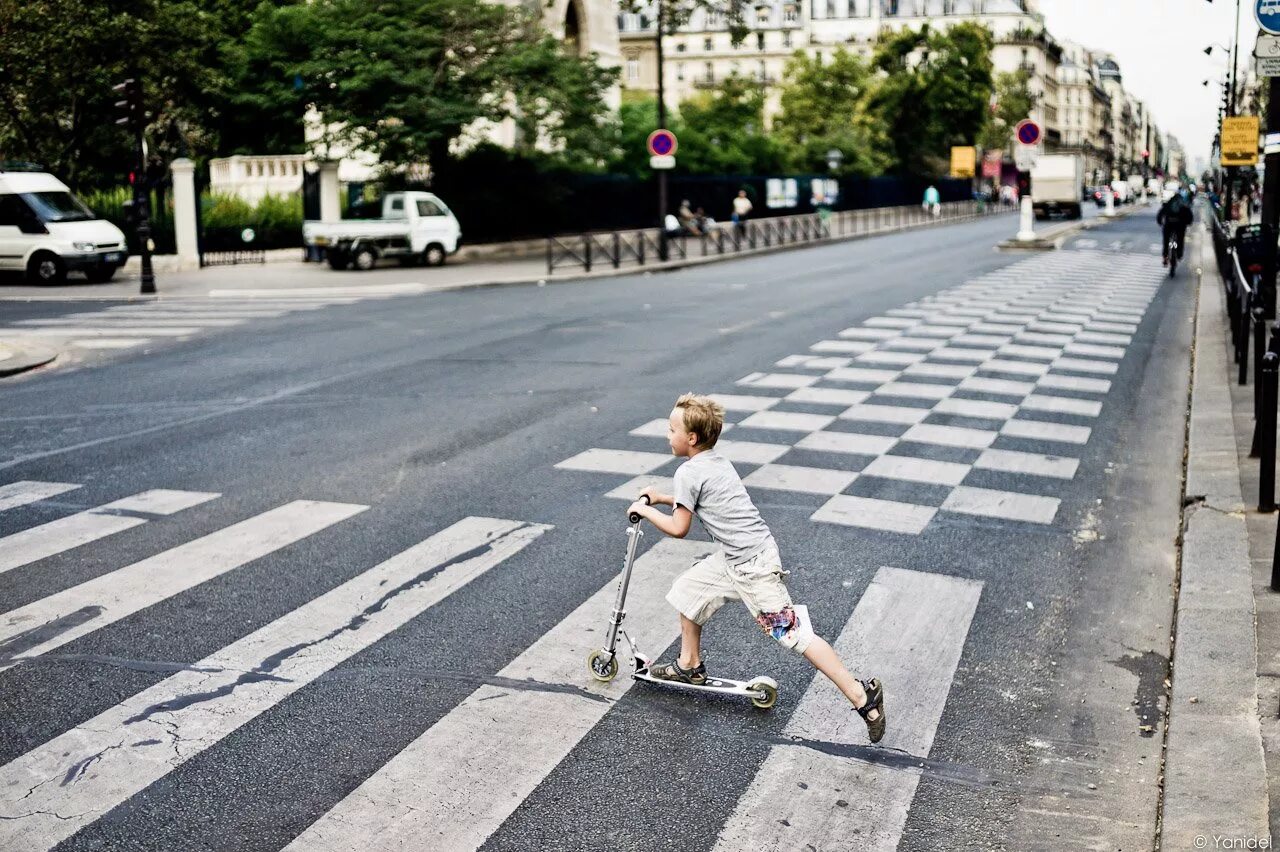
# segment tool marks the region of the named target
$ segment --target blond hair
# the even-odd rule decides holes
[[[708,396],[687,393],[680,396],[674,406],[681,410],[685,428],[697,436],[697,445],[704,449],[711,449],[717,442],[723,427],[725,410],[723,406]]]

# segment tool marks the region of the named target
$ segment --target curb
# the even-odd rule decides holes
[[[58,356],[58,352],[51,348],[39,345],[19,344],[0,342],[0,377],[15,375],[42,366],[51,362]]]
[[[1127,210],[1119,211],[1112,217],[1099,216],[1093,219],[1080,221],[1067,226],[1058,231],[1027,241],[1020,241],[1015,238],[1004,241],[996,245],[998,250],[1050,251],[1059,249],[1065,241],[1081,231],[1085,231],[1131,216],[1141,208],[1136,205],[1131,205]],[[1145,205],[1141,209],[1146,209]]]
[[[1163,798],[1160,810],[1159,847],[1163,849],[1206,848],[1205,838],[1268,838],[1268,784],[1258,708],[1255,609],[1244,500],[1241,491],[1224,330],[1224,293],[1215,280],[1198,288],[1189,400],[1181,550],[1175,599],[1171,686],[1167,708]]]

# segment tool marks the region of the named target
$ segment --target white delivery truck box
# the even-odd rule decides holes
[[[1082,216],[1081,196],[1084,179],[1084,158],[1072,155],[1047,155],[1040,158],[1031,171],[1031,196],[1035,214],[1038,219],[1046,219],[1055,213],[1074,220]]]

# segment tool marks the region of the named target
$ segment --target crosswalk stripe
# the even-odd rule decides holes
[[[98,336],[117,337],[126,329],[118,325],[98,326],[78,326],[28,327],[6,327],[4,331],[5,337],[58,337],[89,338]],[[201,326],[192,325],[177,327],[148,325],[150,326],[129,327],[127,331],[132,334],[156,337],[180,337],[196,334],[202,330]]]
[[[0,538],[0,574],[85,544],[146,523],[150,516],[170,515],[217,498],[216,493],[163,490],[152,490],[74,514]]]
[[[14,610],[0,616],[0,670],[63,645],[161,601],[253,561],[367,509],[360,505],[298,500],[282,506]]]
[[[0,768],[0,849],[20,840],[25,849],[50,848],[328,671],[379,640],[528,545],[551,527],[508,520],[472,517],[459,522],[238,641]],[[59,785],[42,784],[52,778],[62,779]]]
[[[210,319],[199,315],[180,319],[158,318],[104,317],[96,316],[97,322],[108,322],[122,332],[137,327],[155,327],[159,328],[197,325],[203,327],[227,327],[240,324],[245,320],[239,319]],[[67,326],[83,326],[87,320],[83,318],[69,318],[60,318],[21,320],[13,325],[18,328],[59,328]]]
[[[812,745],[775,745],[720,833],[716,850],[765,849],[824,850],[896,849],[920,778],[920,770],[858,760],[844,754],[822,751],[823,744],[852,745],[865,743],[865,726],[834,686],[820,676],[815,678],[785,728],[784,735]],[[885,567],[879,570],[833,646],[853,672],[877,675],[885,685],[888,728],[882,747],[900,749],[919,757],[928,757],[982,589],[981,582]]]
[[[0,486],[0,511],[19,507],[46,499],[82,487],[76,484],[35,481],[19,481]]]
[[[86,339],[74,339],[69,342],[74,347],[88,349],[124,349],[146,344],[151,342],[149,338],[88,338]]]
[[[368,298],[385,297],[426,292],[427,287],[419,283],[336,287],[306,287],[286,289],[270,288],[209,290],[208,295],[212,299],[261,296],[277,299],[291,297],[314,298],[347,297]]]
[[[455,852],[478,848],[634,684],[624,668],[608,685],[592,681],[586,669],[586,655],[599,639],[617,590],[613,579],[497,674],[505,683],[480,687],[286,847],[293,851],[440,849]],[[694,560],[710,553],[711,543],[664,539],[638,560],[627,602],[628,627],[647,630],[641,645],[655,655],[678,637],[678,622],[665,597],[671,581]]]

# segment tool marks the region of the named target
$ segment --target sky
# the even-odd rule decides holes
[[[1127,90],[1150,107],[1158,128],[1177,137],[1184,147],[1191,167],[1198,157],[1208,160],[1216,125],[1221,81],[1231,65],[1227,52],[1216,48],[1209,57],[1202,51],[1213,42],[1230,48],[1237,4],[1228,0],[1039,0],[1048,31],[1057,38],[1070,40],[1115,55]],[[1253,15],[1254,0],[1240,0],[1239,77],[1242,81],[1250,64],[1258,26]],[[1208,88],[1201,85],[1205,79],[1211,80]]]

